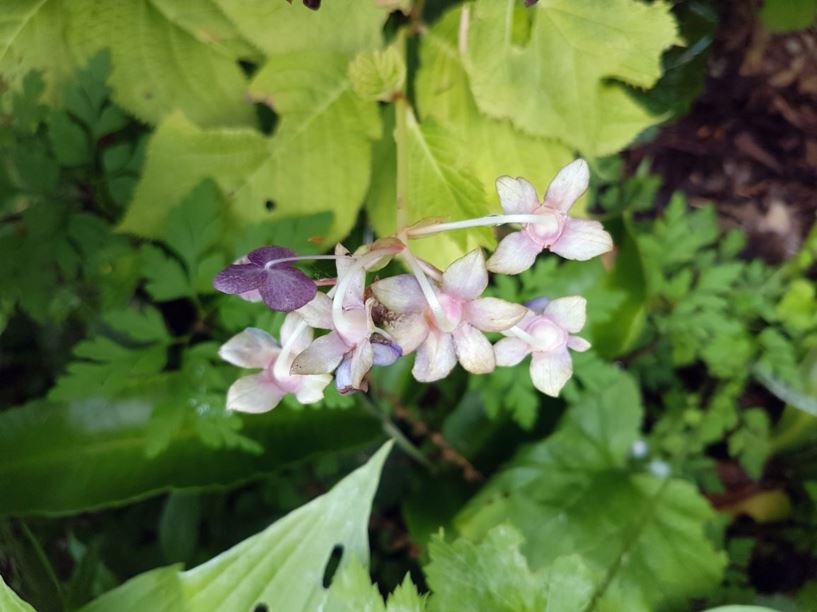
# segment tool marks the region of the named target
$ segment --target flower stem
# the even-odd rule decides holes
[[[264,264],[264,268],[268,269],[275,265],[281,263],[297,261],[318,260],[335,260],[343,258],[348,256],[324,255],[313,255],[309,256],[296,256],[270,260]]]
[[[285,377],[290,375],[290,369],[289,358],[292,351],[292,347],[297,339],[308,327],[306,321],[302,319],[297,325],[287,340],[282,347],[281,351],[277,357],[273,369],[273,374],[275,378],[280,380]]]
[[[441,330],[446,330],[448,321],[435,291],[428,279],[416,257],[407,248],[402,254],[412,273],[417,280],[422,292],[438,326]]]
[[[395,441],[396,445],[402,449],[405,453],[432,472],[436,471],[435,467],[423,454],[402,432],[390,419],[386,413],[378,408],[372,400],[366,394],[361,394],[362,403],[365,411],[380,421],[385,433]]]
[[[407,237],[414,238],[437,233],[461,229],[486,226],[495,226],[510,223],[517,223],[543,225],[558,225],[558,220],[554,215],[542,214],[509,214],[505,215],[493,215],[453,222],[449,222],[422,226],[407,230]]]

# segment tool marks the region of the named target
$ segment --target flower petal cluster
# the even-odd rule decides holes
[[[500,177],[496,183],[503,210],[509,214],[528,214],[540,217],[537,223],[524,223],[521,230],[507,235],[500,243],[487,264],[489,270],[496,273],[517,274],[529,269],[538,255],[546,249],[568,259],[584,261],[611,250],[613,245],[611,237],[598,221],[572,218],[567,214],[575,202],[587,189],[589,182],[589,169],[585,160],[579,159],[562,169],[549,185],[543,203],[539,203],[535,187],[524,178]]]
[[[491,372],[496,366],[492,345],[482,332],[496,332],[508,329],[524,317],[527,308],[493,297],[479,298],[489,283],[482,249],[476,249],[452,263],[442,275],[440,283],[432,287],[433,297],[425,295],[416,277],[411,275],[401,275],[374,282],[371,290],[380,303],[397,316],[386,322],[386,329],[397,341],[405,353],[416,351],[416,357],[412,372],[417,381],[429,382],[445,378],[458,361],[469,373],[482,374]]]
[[[323,398],[323,390],[331,381],[331,376],[325,374],[313,375],[297,375],[290,372],[292,363],[296,356],[312,343],[312,331],[298,314],[290,313],[285,319],[281,329],[281,339],[287,351],[282,349],[271,335],[257,328],[248,328],[232,338],[220,348],[219,355],[226,361],[239,367],[261,369],[259,373],[240,378],[232,384],[228,391],[227,406],[229,410],[261,414],[274,408],[286,394],[292,393],[300,403],[307,404],[319,401]]]
[[[373,298],[364,300],[365,271],[341,244],[336,246],[338,279],[347,278],[347,288],[341,298],[341,315],[333,318],[333,300],[321,292],[298,311],[311,327],[332,330],[327,334],[319,337],[293,361],[292,372],[298,374],[327,374],[334,371],[336,375],[336,386],[341,393],[367,389],[365,378],[371,367],[389,365],[403,355],[399,345],[378,334],[372,319]]]
[[[555,398],[572,375],[572,362],[568,348],[582,353],[591,347],[590,343],[582,337],[571,335],[577,333],[584,327],[586,320],[586,299],[579,296],[569,296],[550,301],[540,310],[530,310],[513,330],[494,346],[497,365],[504,366],[514,366],[521,362],[528,354],[532,355],[530,366],[531,379],[538,390]]]

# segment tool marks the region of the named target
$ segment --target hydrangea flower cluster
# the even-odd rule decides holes
[[[587,163],[580,158],[561,170],[549,186],[542,202],[527,179],[501,176],[496,183],[504,214],[452,222],[413,226],[351,253],[338,244],[333,255],[299,257],[288,249],[275,246],[260,247],[219,273],[214,280],[214,288],[288,313],[281,328],[281,346],[266,332],[250,327],[221,346],[220,357],[237,366],[261,370],[236,381],[228,391],[227,409],[249,412],[264,412],[274,408],[287,393],[305,404],[320,401],[333,373],[337,389],[343,393],[367,390],[368,374],[372,367],[389,365],[407,354],[416,353],[412,374],[420,383],[444,379],[458,363],[472,374],[487,374],[499,366],[514,366],[530,355],[530,376],[537,390],[556,397],[573,372],[569,350],[586,351],[590,342],[576,335],[586,323],[586,300],[579,296],[538,299],[524,305],[482,295],[489,284],[489,273],[518,274],[528,269],[542,251],[549,250],[567,259],[586,260],[612,250],[612,239],[599,222],[569,217],[569,209],[586,190],[590,179]],[[469,252],[442,271],[415,256],[408,245],[413,238],[461,228],[513,224],[519,229],[505,236],[487,262],[481,248]],[[334,259],[337,277],[316,283],[294,265],[305,259]],[[379,279],[367,286],[366,273],[396,257],[402,259],[410,273]],[[485,332],[501,333],[504,337],[492,345]],[[327,292],[319,291],[317,285],[330,286]],[[315,338],[315,329],[326,331]]]

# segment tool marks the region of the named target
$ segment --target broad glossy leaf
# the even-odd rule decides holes
[[[707,594],[719,584],[726,557],[715,550],[704,534],[704,524],[714,519],[714,512],[690,483],[670,477],[665,478],[630,467],[628,453],[639,432],[642,411],[637,389],[630,379],[622,376],[597,396],[591,395],[569,409],[556,435],[524,450],[477,495],[461,514],[457,524],[466,537],[478,538],[499,522],[510,521],[525,537],[524,551],[533,570],[547,565],[562,555],[578,553],[594,573],[606,576],[594,592],[592,609],[612,612],[617,610],[640,611],[685,607],[689,598]]]
[[[363,466],[345,478],[328,493],[295,510],[260,533],[244,541],[204,564],[182,573],[174,566],[150,571],[135,578],[83,608],[85,612],[133,608],[138,601],[138,608],[158,612],[184,610],[197,611],[252,610],[262,603],[269,610],[308,611],[323,609],[329,592],[322,584],[325,568],[335,546],[343,547],[339,570],[352,563],[368,565],[368,516],[383,464],[392,445],[388,442]]]
[[[58,91],[57,85],[70,75],[76,67],[73,61],[64,36],[66,5],[62,0],[12,0],[4,3],[0,15],[0,77],[14,88],[19,88],[24,77],[33,69],[41,70],[47,86],[47,96],[53,99]]]
[[[33,607],[32,607],[24,601],[3,581],[2,576],[0,576],[0,608],[5,612],[36,612]]]
[[[615,152],[627,144],[642,130],[657,120],[630,98],[623,87],[612,79],[640,87],[649,87],[660,77],[660,53],[676,41],[676,28],[667,5],[661,2],[648,4],[633,0],[539,0],[521,20],[532,20],[527,41],[516,40],[514,12],[525,10],[520,3],[510,0],[480,0],[473,6],[460,43],[465,49],[465,66],[470,78],[471,87],[480,109],[494,117],[511,119],[516,126],[528,133],[556,138],[591,157]]]
[[[152,404],[144,399],[110,401],[90,400],[69,403],[35,402],[3,412],[0,416],[0,489],[5,492],[0,498],[0,515],[63,514],[123,503],[147,497],[172,488],[223,486],[235,484],[275,470],[285,465],[320,453],[348,450],[370,443],[378,436],[379,426],[373,419],[355,411],[310,410],[295,411],[282,407],[268,414],[244,417],[243,434],[263,447],[263,453],[252,454],[236,449],[210,448],[201,441],[193,423],[187,423],[174,433],[165,450],[151,459],[146,453],[150,440],[150,419]]]
[[[74,0],[68,4],[68,38],[72,51],[80,58],[86,58],[103,48],[110,48],[113,68],[110,80],[116,102],[144,121],[154,123],[179,108],[197,124],[209,126],[238,126],[254,124],[254,110],[245,97],[246,80],[234,57],[225,56],[223,49],[188,32],[189,20],[180,25],[173,20],[185,14],[173,11],[165,12],[166,3],[156,4],[150,0],[124,0],[117,2],[102,0]]]

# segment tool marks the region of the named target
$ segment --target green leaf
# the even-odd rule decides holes
[[[75,56],[86,59],[102,48],[110,48],[113,68],[110,83],[117,103],[145,122],[155,123],[178,108],[199,125],[212,126],[239,126],[254,124],[254,110],[245,98],[246,80],[234,57],[228,57],[209,43],[198,39],[173,20],[177,13],[161,11],[167,5],[149,0],[135,0],[111,3],[104,0],[78,0],[68,3],[68,39]]]
[[[273,137],[268,139],[251,130],[201,130],[179,115],[173,115],[160,124],[149,145],[146,168],[121,228],[141,235],[156,236],[160,234],[167,215],[196,184],[208,177],[213,178],[227,198],[231,215],[241,223],[256,223],[292,215],[329,211],[335,214],[333,227],[324,238],[327,242],[341,238],[350,230],[367,189],[370,177],[371,141],[381,133],[376,103],[363,101],[355,95],[345,75],[346,59],[338,56],[304,52],[296,55],[272,58],[256,76],[252,85],[253,95],[272,100],[281,120]]]
[[[558,141],[529,135],[514,127],[510,120],[498,120],[483,114],[478,108],[470,89],[461,53],[457,46],[457,37],[461,8],[449,12],[423,34],[420,50],[420,63],[415,82],[418,114],[421,119],[432,118],[454,134],[461,144],[458,155],[484,188],[492,212],[501,210],[494,183],[500,175],[524,176],[537,187],[541,195],[558,170],[573,159],[570,150]]]
[[[317,11],[312,11],[299,2],[287,3],[269,2],[265,0],[214,0],[243,36],[269,56],[305,51],[326,51],[338,54],[352,55],[359,51],[380,47],[382,40],[382,28],[389,14],[388,8],[377,2],[360,2],[352,8],[349,4],[327,2]]]
[[[176,209],[170,211],[165,228],[165,243],[178,254],[186,266],[191,279],[195,278],[205,252],[216,244],[221,237],[224,229],[222,199],[217,186],[212,181],[206,180],[192,190]],[[224,262],[220,261],[215,267],[219,267]]]
[[[157,569],[140,575],[83,608],[85,612],[127,608],[139,601],[139,607],[156,611],[191,610],[251,610],[262,603],[265,607],[291,611],[323,609],[329,591],[322,584],[324,570],[335,546],[342,548],[339,570],[351,563],[368,564],[368,516],[383,464],[392,445],[388,442],[366,464],[345,478],[328,493],[295,510],[260,533],[247,539],[203,565],[185,572],[179,572],[176,566]]]
[[[41,514],[66,514],[143,499],[169,489],[232,486],[276,470],[290,463],[328,452],[340,452],[366,445],[377,439],[380,431],[379,423],[355,410],[338,411],[326,410],[292,411],[282,406],[268,414],[242,418],[244,435],[265,449],[262,454],[251,454],[239,449],[208,447],[200,438],[192,418],[174,432],[165,450],[150,459],[145,452],[151,435],[150,420],[154,402],[144,398],[110,400],[94,399],[67,403],[35,402],[0,413],[0,485],[5,493],[0,500],[0,515]]]
[[[152,298],[158,302],[167,301],[192,295],[193,291],[186,271],[178,260],[168,255],[160,248],[151,244],[143,244],[139,252],[142,274],[147,281],[146,289]]]
[[[474,95],[480,108],[494,117],[511,119],[517,127],[532,134],[557,138],[591,157],[615,152],[625,146],[642,130],[658,120],[630,98],[621,84],[612,79],[640,87],[650,87],[661,76],[660,53],[676,41],[676,28],[667,5],[662,2],[647,4],[631,0],[542,0],[529,9],[530,27],[529,38],[520,45],[514,38],[514,12],[526,10],[515,1],[480,0],[474,5],[461,43],[466,50],[466,66]]]
[[[551,567],[535,573],[530,570],[526,559],[519,549],[523,539],[518,531],[507,525],[500,525],[490,530],[478,545],[462,537],[452,544],[448,544],[438,537],[430,545],[431,563],[424,569],[432,592],[430,610],[444,610],[515,612],[554,610],[568,612],[586,610],[594,593],[592,577],[588,568],[578,556],[561,557]]]
[[[523,451],[470,502],[459,516],[457,525],[465,536],[476,540],[499,522],[510,521],[525,537],[524,551],[533,570],[547,565],[562,555],[578,552],[592,572],[605,576],[593,594],[592,610],[647,610],[684,607],[689,598],[704,595],[719,584],[726,557],[715,550],[705,536],[703,525],[715,518],[712,509],[688,482],[642,472],[628,464],[629,451],[638,435],[642,412],[637,389],[628,377],[622,375],[598,395],[585,395],[579,404],[570,407],[555,435]]]
[[[3,580],[2,576],[0,576],[0,609],[9,612],[36,612],[33,607],[32,607],[20,598]]]
[[[26,76],[34,69],[41,71],[47,87],[46,94],[48,101],[57,98],[58,89],[57,85],[70,76],[75,68],[72,55],[66,41],[64,33],[67,8],[64,0],[12,0],[5,3],[0,18],[0,78],[11,85],[12,89],[20,89]]]
[[[359,53],[349,66],[348,75],[354,91],[363,99],[389,102],[394,94],[402,90],[406,75],[406,67],[402,56],[396,46],[392,45],[384,50],[366,51]]]
[[[49,127],[49,135],[55,156],[61,164],[68,167],[85,165],[91,161],[91,155],[88,138],[81,126],[71,119],[67,113],[56,111],[50,116]]]
[[[784,32],[798,30],[809,27],[817,18],[817,0],[765,0],[760,11],[760,19],[770,32]]]
[[[408,573],[402,582],[388,598],[388,602],[384,604],[383,599],[377,586],[373,584],[364,566],[356,561],[348,564],[336,574],[333,580],[324,609],[330,612],[357,612],[365,610],[367,612],[423,612],[426,608],[426,596],[420,596]]]

